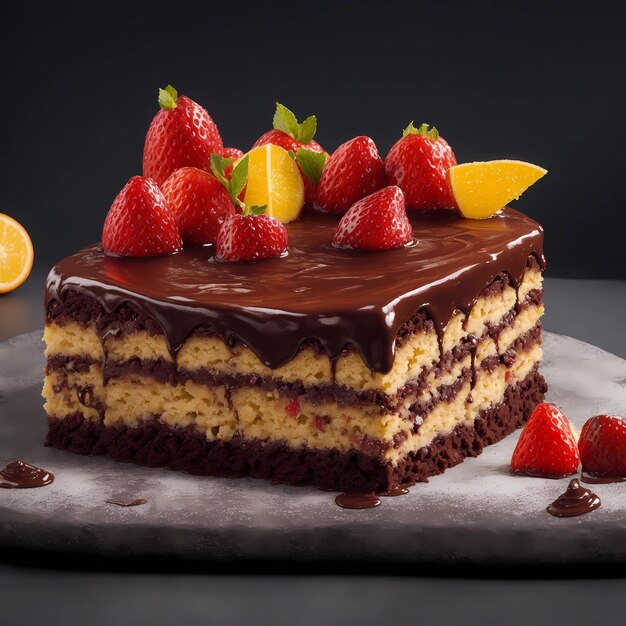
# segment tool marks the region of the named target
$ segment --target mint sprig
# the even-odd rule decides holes
[[[280,131],[284,132],[301,143],[306,145],[310,143],[316,133],[317,125],[316,116],[308,116],[302,123],[299,123],[294,113],[283,105],[277,102],[273,120],[273,128]]]
[[[415,128],[412,120],[409,125],[404,129],[402,137],[416,134],[425,136],[435,142],[439,139],[439,131],[434,127],[429,127],[429,125],[425,123],[421,124],[419,128]]]
[[[211,155],[210,164],[211,170],[215,177],[222,183],[229,193],[234,204],[240,208],[243,215],[259,215],[265,212],[266,205],[261,206],[255,205],[249,207],[238,198],[245,187],[248,177],[249,155],[246,155],[237,163],[232,172],[230,180],[225,176],[225,171],[233,162],[233,158],[227,158],[215,153]]]
[[[298,148],[296,154],[296,161],[302,171],[308,179],[312,181],[314,185],[318,184],[328,156],[322,152],[318,152],[305,148]]]
[[[164,110],[171,110],[177,107],[178,92],[173,86],[167,85],[164,89],[159,87],[158,100],[159,106]]]

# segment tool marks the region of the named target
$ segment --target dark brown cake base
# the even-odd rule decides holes
[[[547,387],[544,379],[535,368],[520,384],[508,386],[502,403],[482,412],[472,427],[461,425],[447,435],[438,437],[432,444],[412,454],[395,467],[365,454],[303,448],[295,450],[281,443],[268,443],[236,437],[225,443],[207,441],[204,435],[193,428],[171,428],[157,419],[147,420],[135,428],[107,427],[97,422],[85,420],[80,412],[62,419],[49,418],[49,430],[46,445],[86,455],[107,455],[119,460],[183,471],[195,474],[222,476],[226,475],[249,476],[290,484],[312,484],[326,489],[367,492],[384,492],[400,485],[427,481],[429,476],[439,474],[463,461],[466,456],[478,456],[485,446],[499,441],[525,423],[535,406],[542,401]]]

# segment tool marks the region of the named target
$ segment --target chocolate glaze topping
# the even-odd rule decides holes
[[[0,470],[0,488],[31,488],[42,487],[51,484],[54,480],[54,475],[42,469],[20,460],[16,460],[8,464],[4,469]]]
[[[386,373],[392,368],[398,330],[420,310],[425,309],[434,322],[440,337],[456,308],[469,312],[479,292],[501,272],[507,272],[516,288],[523,276],[529,256],[534,255],[543,268],[543,230],[537,222],[509,208],[489,220],[466,220],[449,211],[436,215],[411,215],[416,245],[385,252],[363,252],[334,249],[330,244],[338,222],[336,216],[308,212],[298,221],[288,225],[289,256],[255,263],[224,263],[214,260],[212,247],[189,247],[175,255],[145,258],[123,258],[105,255],[97,244],[61,261],[51,271],[46,284],[46,307],[72,290],[91,296],[109,313],[127,302],[157,321],[163,331],[173,357],[189,334],[198,327],[209,326],[227,343],[238,340],[247,345],[266,365],[274,369],[293,359],[302,343],[315,339],[334,361],[345,347],[354,346],[370,369]]]
[[[577,479],[572,479],[569,484],[566,492],[558,497],[554,502],[547,507],[547,511],[552,515],[558,517],[572,517],[588,513],[600,507],[601,503],[600,498],[593,492],[581,486]]]

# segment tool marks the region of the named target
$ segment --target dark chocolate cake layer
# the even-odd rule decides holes
[[[230,473],[292,484],[312,484],[325,488],[350,491],[385,492],[398,486],[422,481],[459,463],[467,456],[478,456],[485,446],[497,442],[525,423],[534,407],[543,400],[546,389],[545,381],[535,367],[522,382],[507,387],[503,402],[481,412],[472,427],[462,424],[449,433],[440,435],[428,446],[408,455],[395,466],[360,452],[345,453],[334,450],[293,449],[279,442],[264,442],[234,438],[223,443],[209,440],[194,428],[172,428],[155,419],[145,421],[135,428],[105,427],[101,422],[85,420],[80,412],[62,419],[50,418],[47,445],[85,455],[108,455],[119,460],[180,470],[190,473],[224,475]]]
[[[91,246],[60,262],[49,274],[46,292],[46,307],[54,318],[55,303],[62,302],[72,291],[87,295],[108,314],[127,303],[146,316],[146,325],[153,325],[164,332],[172,356],[196,328],[208,327],[230,345],[237,340],[248,346],[267,367],[277,368],[291,360],[304,342],[315,341],[335,360],[348,345],[356,348],[371,371],[390,372],[400,330],[423,309],[440,336],[456,308],[468,312],[484,288],[503,272],[517,288],[531,256],[543,267],[543,229],[533,220],[509,208],[484,221],[465,220],[448,211],[432,216],[411,215],[416,242],[406,248],[378,253],[338,250],[330,245],[337,223],[336,216],[306,212],[298,222],[287,225],[290,245],[288,257],[251,264],[221,263],[214,260],[212,247],[190,247],[176,255],[147,258],[121,258],[104,255],[99,245]]]

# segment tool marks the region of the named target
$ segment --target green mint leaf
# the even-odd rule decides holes
[[[171,110],[176,108],[177,104],[178,94],[175,88],[168,84],[165,89],[159,88],[158,100],[159,106],[164,110]]]
[[[414,125],[412,120],[404,131],[402,136],[403,138],[409,135],[417,134],[425,136],[435,142],[438,140],[439,136],[438,130],[434,127],[430,128],[428,124],[424,123],[417,129]]]
[[[318,184],[328,156],[322,152],[317,152],[304,148],[298,148],[297,152],[296,161],[307,178],[311,180],[316,185]]]
[[[246,212],[247,215],[251,215],[254,216],[264,214],[267,208],[266,204],[261,206],[255,205],[254,205],[250,207],[247,207]]]
[[[234,202],[237,204],[239,203],[238,197],[244,188],[248,178],[248,172],[249,156],[245,155],[237,164],[233,170],[231,177],[229,188],[229,191]]]
[[[317,129],[317,125],[316,116],[308,116],[299,126],[298,131],[296,138],[300,142],[305,145],[310,143],[313,138],[315,134]]]
[[[296,138],[299,130],[299,125],[296,117],[293,112],[283,105],[279,103],[276,103],[276,109],[273,120],[273,128],[284,132],[294,138]]]
[[[289,155],[294,161],[296,160],[296,156],[292,149],[287,150],[287,151]]]
[[[227,189],[230,193],[230,183],[225,175],[225,171],[233,161],[233,159],[224,157],[218,154],[212,153],[210,159],[210,167],[213,174]]]

